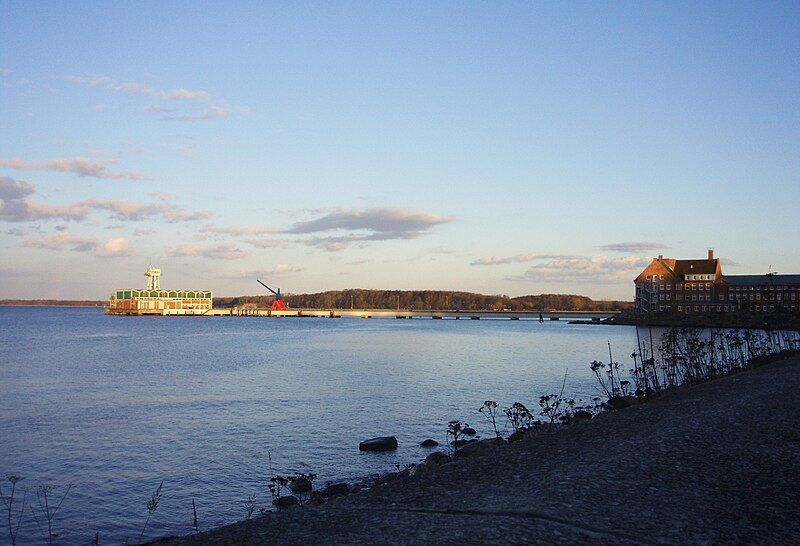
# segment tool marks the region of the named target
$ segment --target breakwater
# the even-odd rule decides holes
[[[304,318],[387,318],[404,319],[425,318],[429,319],[502,320],[538,320],[585,319],[596,321],[615,316],[618,312],[612,311],[541,311],[449,310],[376,309],[301,309],[273,310],[266,308],[242,307],[215,308],[203,314],[203,316],[232,316],[285,318],[289,317]]]

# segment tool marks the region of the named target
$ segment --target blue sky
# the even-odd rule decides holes
[[[728,273],[800,272],[796,243],[800,232],[800,6],[797,2],[597,3],[298,3],[26,2],[1,1],[0,20],[0,297],[104,298],[116,287],[143,285],[149,261],[164,269],[163,287],[212,288],[218,296],[260,292],[255,276],[269,279],[288,293],[355,287],[397,289],[457,289],[514,295],[548,292],[579,293],[598,298],[632,298],[632,279],[651,256],[702,257],[713,246]]]

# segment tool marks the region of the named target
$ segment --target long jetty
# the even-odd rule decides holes
[[[414,319],[412,318],[471,320],[489,319],[522,320],[548,320],[557,321],[562,319],[599,321],[619,313],[615,311],[541,311],[449,310],[369,309],[302,309],[274,310],[263,308],[241,307],[215,308],[205,312],[204,316],[226,316],[283,318],[289,317],[326,318],[339,318],[346,317],[372,319],[370,318],[381,318]]]

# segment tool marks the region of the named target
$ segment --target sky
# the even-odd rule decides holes
[[[161,267],[163,288],[210,289],[220,296],[262,293],[257,277],[291,294],[348,288],[466,290],[489,294],[576,293],[596,298],[633,299],[633,279],[654,255],[701,259],[713,247],[727,274],[800,273],[800,2],[283,2],[1,2],[0,7],[0,298],[106,299],[115,288],[144,286],[147,265]]]

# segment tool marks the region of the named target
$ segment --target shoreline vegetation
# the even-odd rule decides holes
[[[490,458],[494,467],[523,480],[523,474],[505,459],[514,444],[532,445],[550,441],[560,433],[632,407],[643,407],[717,379],[736,376],[764,365],[800,355],[800,332],[736,330],[720,331],[689,328],[672,328],[655,340],[651,329],[646,337],[637,335],[637,347],[629,356],[631,364],[621,364],[608,342],[608,360],[588,363],[602,395],[587,401],[574,399],[565,394],[567,371],[560,392],[543,394],[533,403],[516,402],[506,408],[492,400],[486,400],[469,415],[486,419],[494,432],[494,437],[480,439],[466,421],[455,419],[449,422],[443,431],[447,442],[444,451],[434,451],[421,462],[396,467],[396,471],[366,479],[358,483],[331,483],[321,490],[313,488],[317,474],[273,475],[263,487],[269,491],[275,511],[258,505],[257,495],[251,495],[244,504],[243,521],[201,532],[196,519],[196,507],[192,499],[195,534],[158,539],[153,542],[175,539],[189,544],[213,542],[227,544],[239,543],[241,538],[229,538],[242,530],[260,524],[262,529],[277,521],[307,520],[304,510],[309,507],[338,504],[339,499],[363,492],[362,498],[418,479],[428,483],[468,459]],[[11,495],[7,496],[7,489],[0,489],[0,494],[7,512],[8,534],[14,544],[25,509],[25,498],[14,509],[14,493],[23,477],[9,473],[3,486],[11,485]],[[388,436],[364,441],[361,446],[374,444],[381,451],[397,449],[396,438]],[[163,481],[147,504],[147,518],[142,529],[142,536],[161,499]],[[41,508],[47,526],[44,535],[49,544],[57,534],[52,528],[50,516]],[[53,492],[53,484],[42,484],[36,490],[38,501],[42,491]],[[438,443],[430,438],[420,444],[427,447],[437,447]],[[64,501],[73,484],[69,484],[58,506]],[[442,488],[457,488],[458,484],[441,483]],[[495,494],[494,485],[490,483],[488,494]],[[711,434],[720,435],[724,431],[712,429]],[[100,537],[96,535],[93,543],[100,544]],[[595,434],[609,433],[600,429]]]

